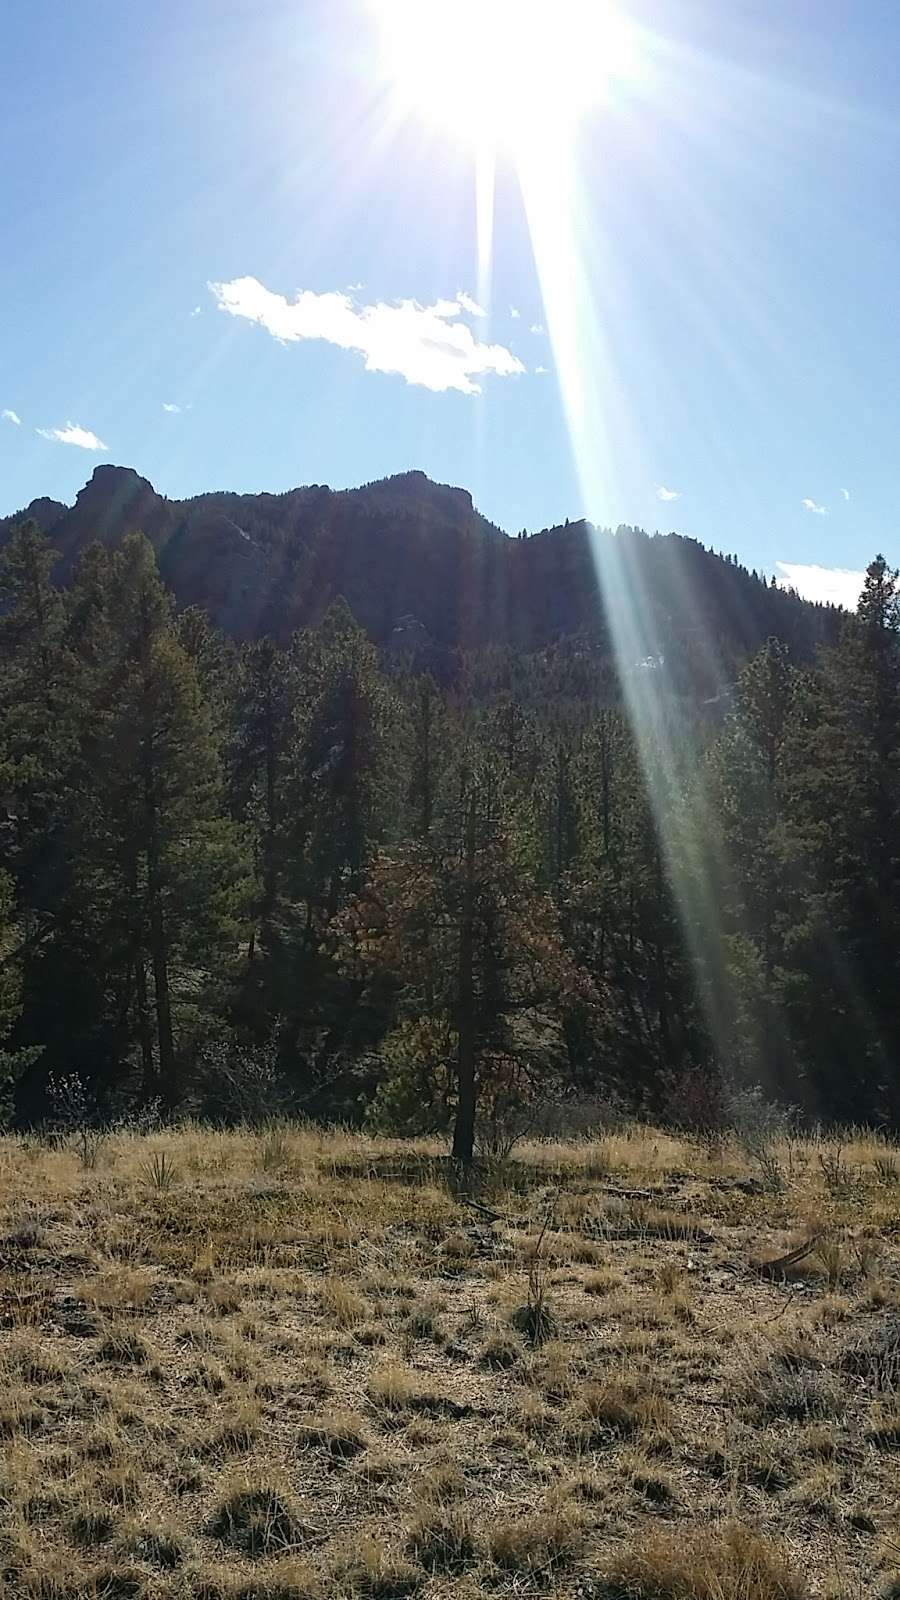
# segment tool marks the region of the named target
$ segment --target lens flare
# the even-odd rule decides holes
[[[520,138],[529,136],[534,128],[574,121],[606,94],[611,83],[637,71],[638,55],[634,32],[609,0],[473,0],[373,0],[382,30],[386,69],[411,108],[479,148],[488,142],[516,154]]]
[[[657,74],[687,67],[685,52],[641,28],[609,0],[371,0],[382,27],[385,63],[395,106],[465,142],[473,149],[479,302],[490,305],[495,168],[502,161],[512,165],[518,177],[570,446],[585,510],[594,524],[617,520],[610,512],[625,505],[619,485],[646,480],[638,428],[630,417],[628,375],[618,372],[613,335],[628,328],[631,362],[645,332],[628,306],[628,287],[616,277],[606,219],[598,216],[580,176],[579,158],[589,117],[602,149],[603,120],[618,117],[618,135],[660,171],[668,165],[664,147],[648,148],[648,105],[681,102],[673,77],[665,96]],[[719,841],[712,805],[697,771],[700,754],[695,720],[665,667],[665,644],[651,594],[628,540],[593,533],[593,553],[598,589],[660,841],[711,1035],[723,1065],[732,1060],[738,1000],[729,966],[726,907],[732,900],[733,867]],[[724,683],[729,676],[700,614],[691,633],[707,682]],[[696,609],[686,576],[680,597],[684,616]]]

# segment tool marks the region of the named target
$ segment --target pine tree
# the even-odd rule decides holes
[[[3,1046],[21,1013],[21,965],[22,927],[16,912],[13,881],[5,872],[0,871],[0,1130],[7,1125],[13,1113],[17,1080],[20,1074],[40,1052],[35,1049],[7,1049]]]
[[[171,1108],[179,1097],[177,1010],[194,1010],[200,976],[217,961],[237,954],[238,920],[248,879],[234,828],[221,816],[221,774],[210,715],[201,696],[197,671],[177,637],[169,601],[159,579],[152,548],[141,535],[128,537],[113,561],[110,604],[115,643],[97,684],[102,730],[97,755],[100,782],[96,810],[95,858],[110,884],[110,914],[123,929],[130,952],[134,1017],[141,1050],[145,1090]],[[148,1014],[152,988],[153,1025]]]
[[[783,827],[789,783],[785,760],[795,709],[796,675],[783,642],[771,638],[742,671],[737,685],[735,711],[708,758],[705,770],[718,826],[721,855],[716,881],[725,961],[724,983],[730,1009],[731,1068],[744,1078],[790,1099],[798,1092],[783,1011],[784,932],[791,915],[791,876],[783,848]]]
[[[455,780],[446,786],[440,820],[427,840],[379,854],[367,887],[347,909],[347,941],[366,971],[391,974],[402,986],[402,1013],[443,1041],[443,1050],[453,1058],[453,1158],[467,1166],[473,1159],[479,1106],[495,1113],[502,1102],[520,1104],[549,1091],[553,1072],[559,1072],[565,1055],[561,1021],[568,1005],[599,1003],[595,989],[564,949],[553,901],[537,887],[534,864],[509,799],[515,788],[492,757],[471,749],[460,753]]]
[[[360,888],[364,867],[381,828],[379,770],[385,715],[385,698],[374,651],[342,600],[331,607],[316,638],[303,640],[297,672],[306,689],[300,706],[289,787],[292,815],[288,825],[293,854],[295,893],[306,902],[312,920],[333,916],[345,896]]]
[[[284,879],[283,826],[286,800],[285,791],[288,759],[294,728],[292,697],[300,690],[291,677],[289,656],[266,637],[244,648],[239,661],[237,688],[234,700],[229,755],[231,801],[236,814],[250,829],[260,894],[257,915],[263,952],[272,951],[273,922]],[[255,950],[255,932],[251,936],[251,959]]]
[[[70,768],[75,755],[75,732],[72,714],[71,662],[64,643],[65,611],[63,597],[50,583],[54,554],[34,523],[26,523],[13,532],[0,563],[0,765],[4,770],[12,825],[5,839],[7,865],[14,871],[20,900],[40,920],[50,919],[65,878],[68,846]]]
[[[802,887],[790,947],[789,999],[792,1024],[819,1112],[840,1117],[900,1117],[900,1101],[894,1065],[900,1040],[898,940],[900,936],[900,620],[896,576],[879,556],[868,568],[858,616],[847,619],[839,645],[825,656],[821,671],[807,678],[791,741],[789,807],[785,822],[785,854]]]

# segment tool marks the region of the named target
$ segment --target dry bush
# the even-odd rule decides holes
[[[697,1220],[683,1213],[641,1202],[632,1204],[631,1213],[635,1226],[644,1238],[688,1242],[695,1241],[701,1237],[703,1231]]]
[[[835,1375],[827,1371],[808,1368],[792,1369],[773,1360],[746,1374],[739,1392],[739,1399],[748,1415],[759,1424],[782,1419],[797,1422],[806,1422],[816,1419],[841,1417],[846,1407],[847,1399]]]
[[[873,1331],[849,1341],[838,1364],[842,1372],[864,1380],[878,1390],[900,1390],[900,1312],[892,1312],[885,1317]]]

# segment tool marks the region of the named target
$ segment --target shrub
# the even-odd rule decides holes
[[[245,1124],[262,1128],[273,1123],[287,1108],[288,1093],[279,1066],[276,1032],[263,1043],[244,1042],[231,1033],[208,1041],[200,1053],[195,1071],[193,1094],[193,1108],[201,1119],[225,1126]]]
[[[719,1073],[709,1067],[691,1066],[669,1077],[664,1084],[661,1109],[663,1123],[695,1138],[709,1149],[717,1149],[725,1142],[729,1124],[727,1100],[724,1084]]]
[[[456,1047],[455,1035],[443,1018],[426,1017],[400,1022],[382,1041],[377,1060],[381,1079],[366,1113],[366,1122],[372,1127],[392,1134],[411,1136],[446,1131],[451,1119],[450,1091]]]

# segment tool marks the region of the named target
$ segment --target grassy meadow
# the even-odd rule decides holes
[[[637,1125],[594,1141],[521,1144],[509,1160],[486,1165],[461,1194],[439,1146],[280,1126],[261,1132],[177,1131],[48,1142],[0,1139],[0,1579],[4,1593],[36,1600],[327,1600],[547,1595],[599,1600],[790,1600],[900,1594],[900,1154],[873,1136],[777,1144],[754,1164],[733,1147],[707,1149]]]

